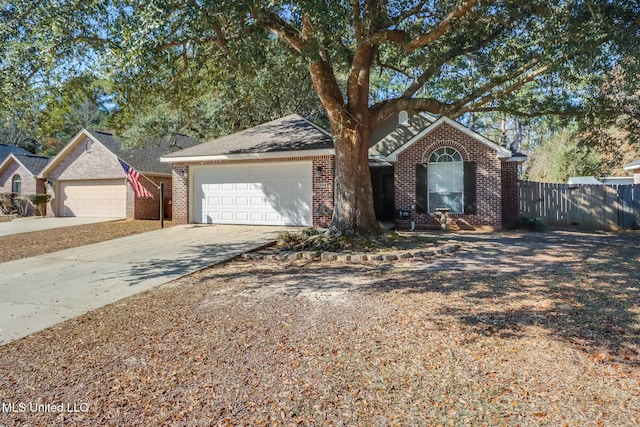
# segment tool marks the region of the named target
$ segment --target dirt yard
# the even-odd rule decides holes
[[[0,252],[0,263],[44,254],[89,244],[159,229],[159,221],[137,220],[118,220],[115,221],[60,228],[5,236],[1,237]],[[169,221],[165,221],[165,227],[169,227],[173,224]]]
[[[425,260],[358,266],[336,264],[238,261],[206,270],[85,315],[0,348],[1,425],[430,425],[606,425],[638,425],[640,412],[640,234],[606,235],[555,232],[540,234],[503,233],[450,235],[463,246],[457,254]]]

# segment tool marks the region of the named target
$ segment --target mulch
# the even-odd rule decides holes
[[[291,263],[238,260],[200,272],[92,312],[0,348],[0,393],[3,402],[15,404],[63,404],[83,411],[0,412],[0,425],[543,425],[636,425],[640,414],[640,278],[637,236],[548,233],[452,236],[465,249],[449,257],[373,266],[330,265],[299,260]]]

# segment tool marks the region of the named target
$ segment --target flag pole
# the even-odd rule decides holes
[[[144,178],[155,187],[159,190],[159,203],[160,229],[164,228],[164,184],[162,181],[159,185],[157,184],[145,175],[139,171],[138,172],[139,175]]]

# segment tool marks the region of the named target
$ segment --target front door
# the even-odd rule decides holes
[[[392,166],[388,166],[384,167],[371,167],[372,188],[374,203],[374,207],[376,218],[380,221],[393,221],[395,218],[394,195],[394,170]]]

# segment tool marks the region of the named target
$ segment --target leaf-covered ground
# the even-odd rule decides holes
[[[640,415],[640,234],[603,235],[558,232],[541,234],[451,234],[464,248],[453,256],[401,263],[360,266],[333,264],[236,261],[204,271],[106,307],[0,348],[0,385],[0,425],[474,425],[637,425]],[[34,402],[86,410],[75,412],[20,412],[20,406]]]
[[[0,263],[44,254],[85,245],[155,230],[160,228],[159,221],[141,220],[117,220],[114,221],[74,226],[2,236],[0,240]],[[165,221],[165,227],[172,226],[172,221]]]

